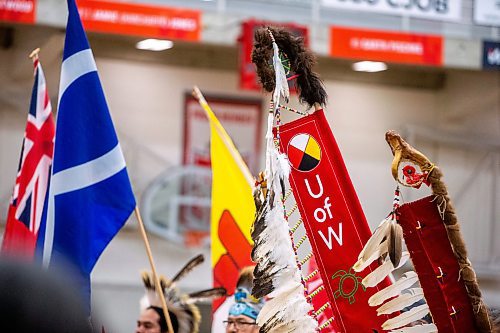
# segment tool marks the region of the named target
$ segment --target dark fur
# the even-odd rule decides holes
[[[500,333],[500,309],[490,309],[489,313],[491,321],[492,321],[493,329],[492,333]]]
[[[285,53],[289,59],[292,71],[298,76],[296,80],[296,85],[299,92],[299,100],[311,107],[316,103],[323,106],[326,104],[327,96],[324,86],[317,73],[312,70],[316,62],[315,57],[311,51],[306,49],[303,38],[294,36],[288,31],[282,28],[269,27],[281,52]],[[275,85],[275,73],[273,68],[270,64],[273,56],[273,50],[271,38],[268,32],[268,28],[260,28],[255,31],[255,37],[254,46],[252,54],[252,62],[256,65],[259,78],[264,89],[269,92],[273,92]]]

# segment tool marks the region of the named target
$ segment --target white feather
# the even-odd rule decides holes
[[[433,324],[422,324],[424,325],[419,325],[411,327],[406,327],[390,331],[389,333],[438,333],[437,325]]]
[[[289,175],[291,170],[289,161],[287,155],[282,153],[278,153],[280,154],[277,154],[278,163],[278,168],[277,172],[280,177],[284,179],[287,179]]]
[[[155,291],[149,289],[145,292],[147,293],[140,299],[140,307],[141,311],[145,310],[146,309],[150,306],[152,305],[156,305],[157,304],[153,304],[155,299],[159,298],[158,297]]]
[[[374,271],[369,274],[362,280],[362,284],[366,287],[374,287],[382,281],[392,272],[396,269],[402,267],[409,259],[409,253],[406,251],[402,253],[402,255],[398,267],[394,268],[394,267],[390,259],[387,258],[385,262],[381,266],[377,267]]]
[[[399,269],[400,268],[406,264],[410,258],[410,253],[407,251],[403,251],[401,257],[400,262],[396,268],[395,266],[395,269]]]
[[[354,271],[356,272],[360,272],[362,271],[372,263],[383,255],[383,254],[388,253],[388,240],[386,240],[383,242],[370,253],[366,253],[371,256],[367,258],[362,257],[358,259],[358,260],[353,266]]]
[[[272,181],[272,170],[271,163],[272,159],[271,155],[274,149],[273,137],[273,133],[272,131],[274,123],[274,115],[271,111],[268,116],[266,136],[265,135],[266,141],[266,148],[265,171],[265,177],[268,182],[268,187],[269,189],[269,185]]]
[[[378,315],[390,314],[394,312],[403,310],[406,307],[410,306],[424,298],[423,289],[421,288],[411,288],[413,289],[408,289],[409,293],[402,294],[396,298],[391,300],[383,305],[376,310]]]
[[[360,253],[358,257],[358,261],[355,266],[359,267],[364,265],[364,262],[373,257],[375,253],[380,252],[380,246],[384,238],[387,238],[390,233],[391,219],[387,218],[382,221],[373,234],[367,242],[363,249]]]
[[[394,270],[394,266],[390,260],[386,260],[383,264],[378,267],[364,278],[363,277],[362,284],[366,287],[373,287],[380,283],[383,280]]]
[[[299,282],[291,282],[281,288],[281,292],[275,291],[276,297],[273,298],[265,303],[257,318],[257,324],[262,327],[267,322],[270,320],[281,320],[285,322],[290,321],[294,318],[294,314],[302,315],[306,314],[310,310],[310,306],[305,299],[303,285]],[[307,305],[305,309],[303,307],[305,303]],[[276,312],[278,315],[275,317]]]
[[[275,88],[273,96],[273,100],[275,104],[275,107],[278,107],[280,97],[282,96],[286,99],[290,98],[289,97],[289,90],[285,72],[283,65],[279,56],[279,49],[276,43],[273,41],[273,64],[275,72]]]
[[[417,306],[406,312],[404,312],[397,316],[388,320],[381,325],[384,330],[391,330],[399,328],[411,323],[412,322],[420,319],[426,316],[429,312],[429,308],[427,304],[422,304],[424,305]]]
[[[373,295],[369,298],[368,302],[370,306],[377,306],[381,304],[386,300],[400,294],[402,290],[406,289],[410,287],[418,281],[418,276],[414,271],[410,271],[406,273],[401,278],[393,284],[381,290]]]

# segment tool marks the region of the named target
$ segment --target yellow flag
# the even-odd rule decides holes
[[[211,131],[212,196],[211,223],[212,262],[214,286],[226,288],[230,296],[234,293],[239,272],[244,266],[253,265],[250,256],[253,244],[251,238],[251,228],[256,211],[252,193],[253,178],[251,174],[232,141],[201,95],[200,102],[209,119]],[[222,320],[227,319],[227,308],[232,299],[226,300],[221,299],[214,301],[213,308],[214,317],[212,332],[220,332],[222,328]]]

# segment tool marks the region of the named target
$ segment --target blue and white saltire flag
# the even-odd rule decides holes
[[[135,208],[136,204],[127,172],[125,161],[112,122],[98,75],[96,65],[74,0],[68,0],[69,17],[67,25],[60,84],[53,164],[45,219],[42,224],[37,242],[37,254],[43,261],[43,265],[49,269],[63,263],[72,266],[81,277],[81,285],[86,298],[85,302],[90,302],[90,274],[101,253],[127,220]]]

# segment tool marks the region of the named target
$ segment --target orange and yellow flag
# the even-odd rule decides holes
[[[252,193],[252,185],[254,181],[248,168],[233,143],[231,139],[214,114],[198,90],[198,100],[205,111],[209,120],[211,131],[212,196],[211,221],[211,249],[214,287],[225,287],[230,296],[234,293],[239,273],[242,268],[253,264],[250,256],[253,244],[251,238],[251,228],[256,210]],[[228,309],[232,301],[232,296],[225,299],[219,299],[213,302],[213,320],[212,333],[225,332],[222,321],[227,319]]]

